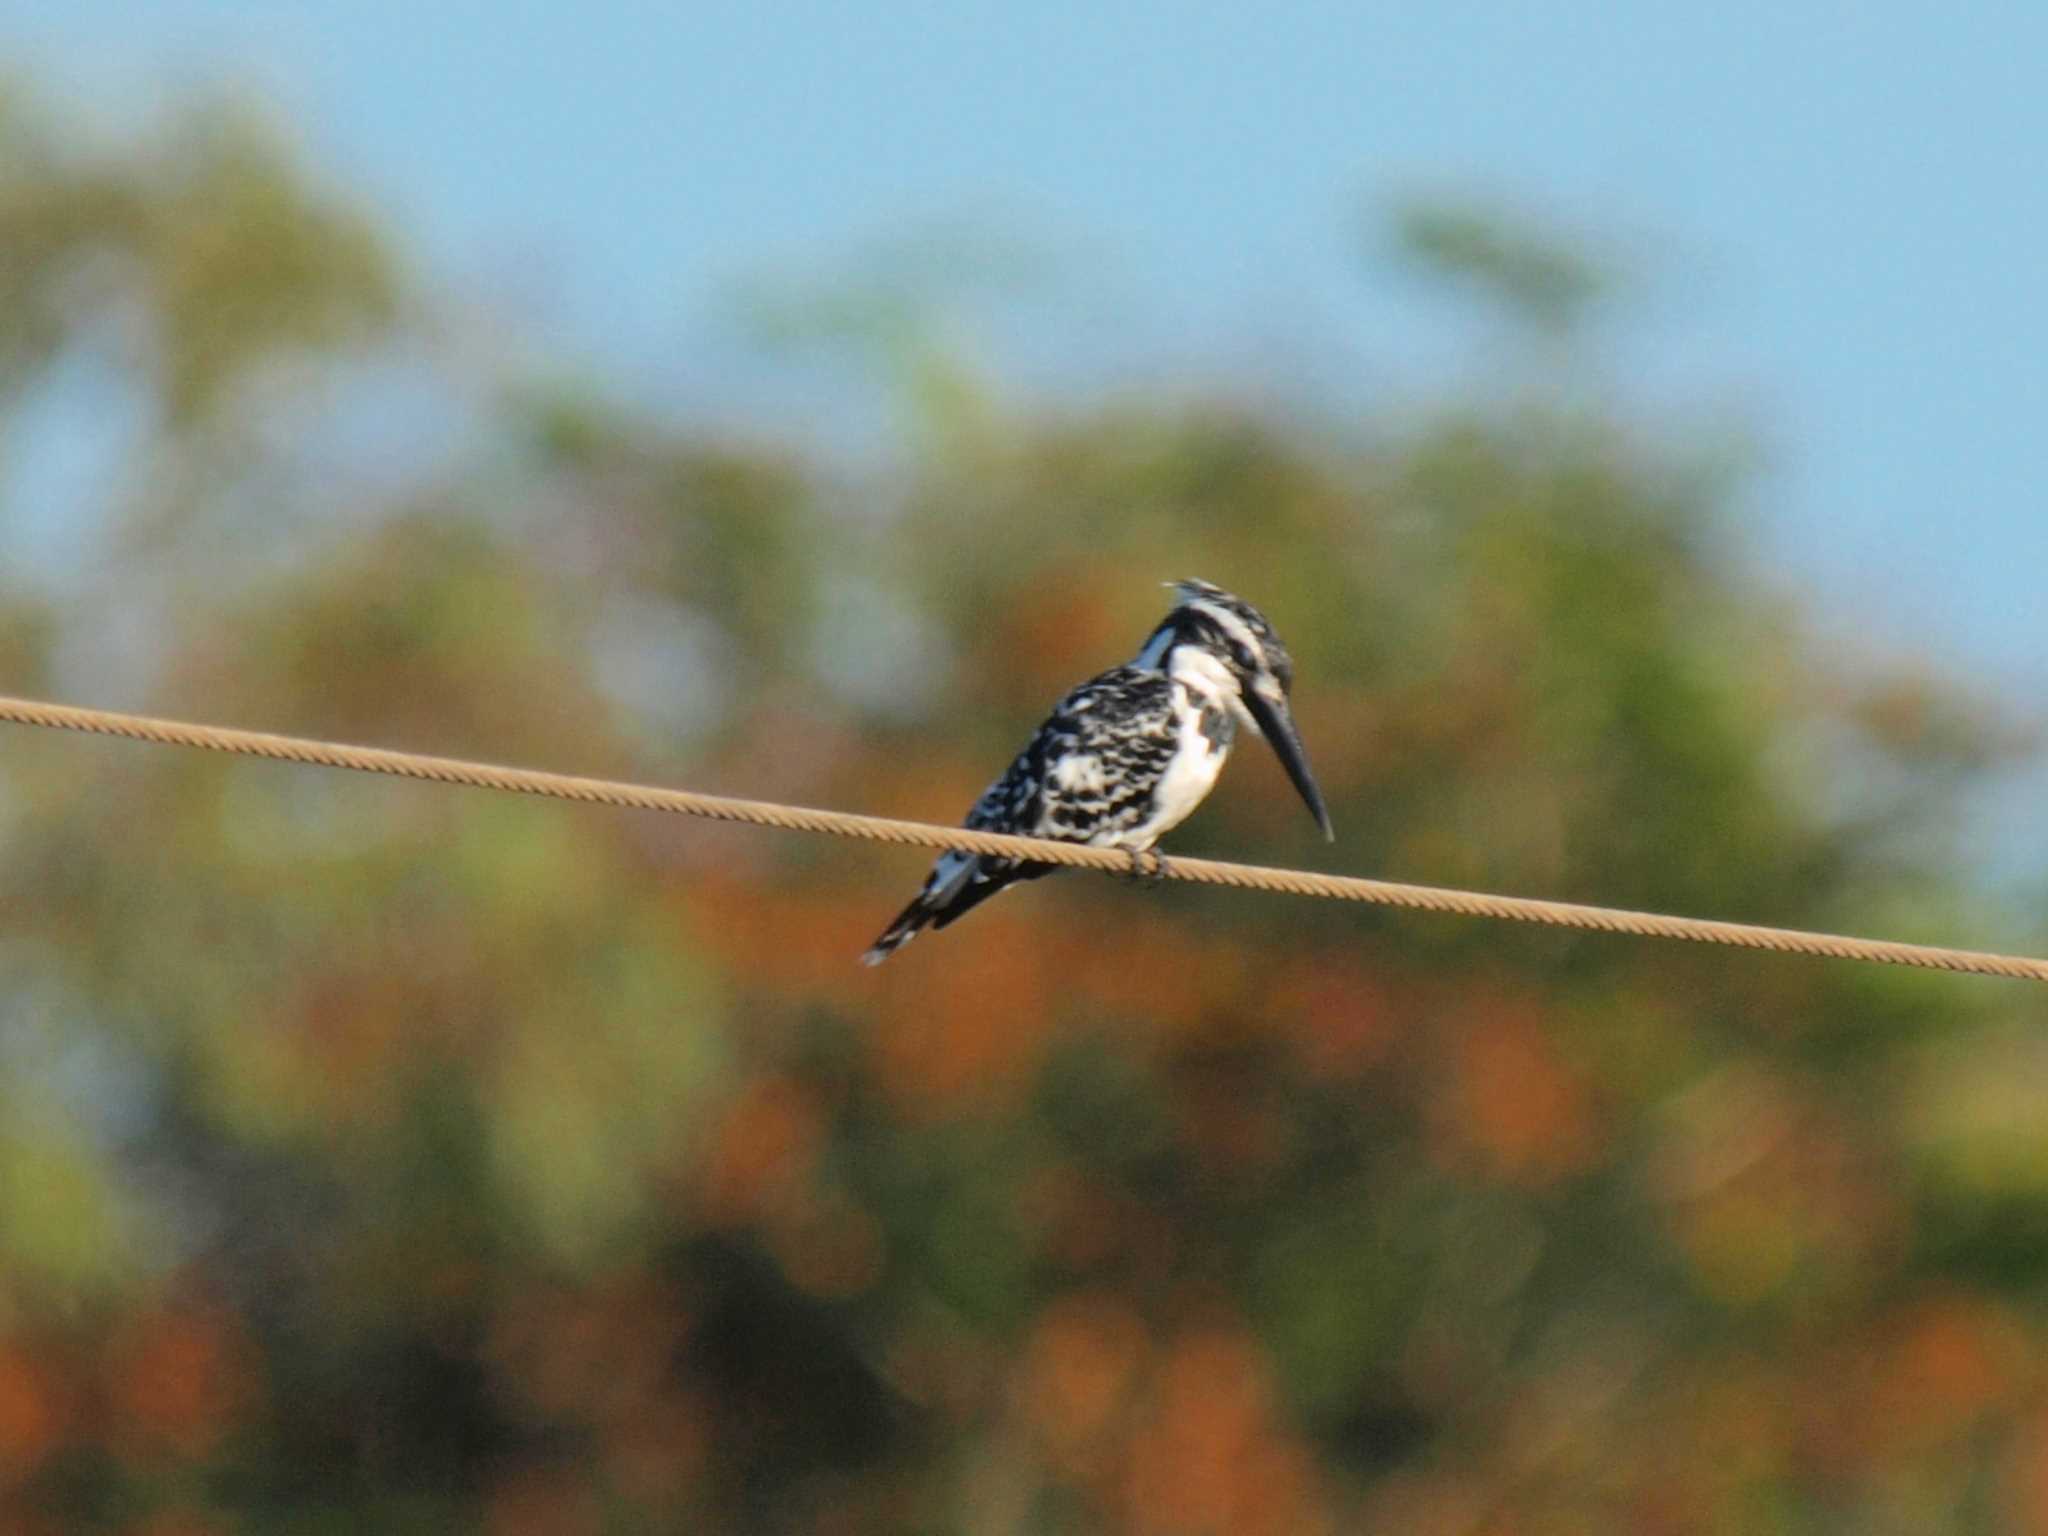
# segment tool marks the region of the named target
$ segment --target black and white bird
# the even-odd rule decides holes
[[[1134,859],[1189,816],[1211,792],[1241,724],[1266,739],[1327,838],[1335,834],[1291,714],[1292,659],[1269,623],[1252,605],[1204,581],[1173,582],[1180,597],[1131,663],[1106,672],[1068,693],[1005,773],[984,792],[965,818],[966,827],[1128,850]],[[951,851],[938,859],[922,890],[861,957],[876,965],[928,927],[943,928],[1009,885],[1052,872],[1054,865]]]

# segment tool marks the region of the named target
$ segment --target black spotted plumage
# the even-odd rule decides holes
[[[1125,666],[1104,673],[1063,696],[1034,737],[967,813],[965,827],[1082,843],[1115,843],[1115,833],[1142,824],[1152,811],[1153,792],[1175,749],[1174,683],[1162,673]],[[879,959],[926,926],[940,930],[1010,884],[1051,873],[1055,865],[955,852],[941,857],[920,893],[869,951]],[[1100,764],[1101,788],[1090,778],[1079,782],[1061,766],[1086,759]],[[1222,730],[1235,729],[1224,713]]]
[[[1181,603],[1161,621],[1134,662],[1110,670],[1068,692],[1009,768],[979,798],[964,820],[968,828],[1143,851],[1205,797],[1235,739],[1247,684],[1266,690],[1250,707],[1284,726],[1283,762],[1291,751],[1303,777],[1307,771],[1284,709],[1292,662],[1258,610],[1205,583],[1183,582]],[[862,958],[875,965],[925,929],[945,927],[1009,885],[1050,873],[1054,865],[949,851],[936,862],[922,889]],[[1310,807],[1327,827],[1319,796],[1310,796]]]

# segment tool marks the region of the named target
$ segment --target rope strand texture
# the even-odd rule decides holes
[[[1133,869],[1126,851],[465,761],[0,696],[0,721],[456,785],[944,850],[954,849],[1120,873]],[[2048,982],[2048,960],[1583,905],[1184,857],[1153,861],[1165,879],[1616,933]]]

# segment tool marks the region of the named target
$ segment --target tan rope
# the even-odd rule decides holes
[[[1026,859],[1030,861],[1128,873],[1132,858],[1124,851],[486,764],[0,696],[0,721],[582,802],[661,811],[755,825]],[[1156,862],[1167,879],[1543,924],[2048,982],[2048,960],[1496,895],[1360,878],[1177,857]]]

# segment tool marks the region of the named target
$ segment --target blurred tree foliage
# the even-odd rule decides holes
[[[0,1527],[10,1531],[1558,1531],[2048,1530],[2048,1056],[2019,987],[1071,877],[1029,888],[871,974],[853,959],[922,871],[918,855],[16,732],[0,776]],[[162,711],[926,817],[957,815],[1065,685],[1129,653],[1179,575],[1216,578],[1267,606],[1300,656],[1299,710],[1343,840],[1326,853],[1270,763],[1249,752],[1182,848],[1709,914],[1970,940],[2002,914],[1971,895],[1939,832],[2000,741],[1995,720],[1944,682],[1861,673],[1825,656],[1726,542],[1717,477],[1582,403],[1451,408],[1365,447],[1314,440],[1226,403],[1161,409],[1134,401],[956,435],[878,487],[797,448],[707,438],[589,395],[506,387],[439,459],[332,519],[307,478],[247,446],[279,422],[317,441],[366,357],[435,354],[437,329],[372,218],[313,186],[269,131],[215,114],[93,149],[12,99],[0,120],[0,381],[10,434],[80,348],[150,409],[89,587],[12,569],[0,591],[0,688],[105,697],[64,655],[113,626]],[[1411,220],[1408,247],[1450,279],[1495,283],[1562,334],[1598,291],[1586,267],[1463,213]],[[160,465],[211,464],[165,522]],[[137,521],[168,527],[168,560],[124,538]],[[267,541],[274,519],[321,531],[311,544]]]

